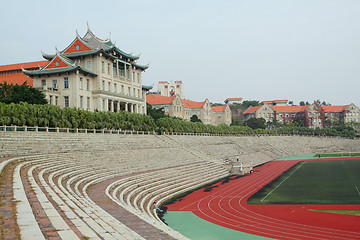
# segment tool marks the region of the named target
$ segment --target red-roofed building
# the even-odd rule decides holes
[[[146,96],[147,103],[158,109],[160,108],[164,108],[164,112],[168,115],[174,117],[178,117],[183,119],[184,111],[184,105],[179,95],[171,96],[172,97],[163,96],[151,93]]]
[[[322,106],[324,119],[324,124],[326,127],[330,126],[335,122],[341,122],[345,123],[350,124],[355,128],[355,129],[359,130],[360,118],[360,111],[359,107],[358,107],[353,104],[348,104],[350,105],[334,106]],[[355,123],[357,124],[352,124],[350,123]]]
[[[227,104],[223,106],[212,106],[212,125],[214,125],[225,124],[230,125],[232,121],[231,110],[228,104]]]
[[[17,63],[19,64],[1,65],[0,68],[0,83],[6,82],[8,84],[21,85],[26,81],[29,86],[33,86],[33,78],[28,76],[23,73],[22,69],[31,70],[37,70],[44,66],[49,62],[47,61],[34,61],[36,62]]]
[[[184,105],[184,118],[182,119],[189,120],[193,115],[197,115],[198,118],[205,124],[212,124],[212,110],[211,105],[208,99],[207,100],[206,98],[204,102],[199,102],[188,100],[182,99],[182,101]]]
[[[265,119],[266,122],[271,121],[274,119],[274,110],[271,106],[265,105],[261,105],[259,106],[250,107],[243,113],[244,115],[244,119],[245,121],[251,118],[261,118]]]
[[[147,94],[147,103],[151,105],[156,108],[164,108],[164,112],[170,116],[174,117],[178,117],[183,119],[189,121],[194,114],[205,124],[210,124],[217,125],[223,123],[230,125],[231,123],[231,115],[230,108],[226,105],[227,106],[212,107],[208,99],[202,102],[198,102],[189,100],[181,99],[179,95],[171,96],[171,97],[154,94]]]
[[[234,103],[241,104],[243,99],[244,98],[228,98],[224,101],[225,103],[226,104],[233,105]]]

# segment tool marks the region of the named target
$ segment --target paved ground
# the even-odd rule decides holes
[[[105,190],[108,185],[114,181],[119,179],[109,179],[111,180],[104,181],[97,184],[88,189],[88,194],[91,199],[98,205],[114,217],[146,239],[149,240],[170,240],[174,238],[154,227],[133,214],[124,209],[109,199],[105,194]]]

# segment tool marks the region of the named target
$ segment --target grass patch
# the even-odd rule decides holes
[[[301,162],[294,166],[253,195],[248,200],[248,204],[360,204],[360,160],[340,160],[338,161],[313,161]]]
[[[320,154],[320,158],[321,157],[356,157],[360,156],[360,153],[321,153],[321,154],[318,153],[313,156],[317,158],[318,158]]]
[[[309,211],[319,212],[332,213],[338,214],[349,215],[360,216],[360,209],[309,209]]]

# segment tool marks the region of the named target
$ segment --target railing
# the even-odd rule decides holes
[[[125,134],[147,135],[156,135],[156,132],[148,131],[125,130],[105,129],[93,129],[63,128],[55,127],[57,128],[45,127],[40,127],[36,126],[32,127],[28,126],[0,126],[0,132],[39,132],[60,133],[91,133],[96,134],[94,133],[103,134],[122,134],[127,135]]]
[[[224,134],[218,133],[220,134],[210,133],[199,133],[177,132],[164,132],[148,131],[126,130],[118,129],[120,130],[112,129],[89,129],[69,128],[49,127],[27,126],[8,126],[0,126],[0,132],[35,132],[72,133],[108,134],[120,134],[125,135],[129,134],[138,135],[175,135],[198,136],[221,136],[244,137],[255,137],[259,138],[265,136],[287,136],[310,137],[335,138],[340,138],[347,139],[346,137],[334,136],[328,136],[306,135],[302,135],[297,133],[289,134]]]

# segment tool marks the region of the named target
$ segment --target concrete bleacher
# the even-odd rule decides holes
[[[46,239],[47,227],[41,223],[39,216],[43,213],[58,239],[186,239],[185,237],[163,224],[157,216],[152,206],[154,201],[162,202],[180,193],[227,176],[230,170],[225,165],[232,161],[237,161],[254,166],[284,156],[314,153],[360,151],[360,141],[347,139],[288,136],[245,136],[241,137],[229,136],[132,135],[52,133],[28,132],[0,132],[0,158],[8,158],[0,162],[0,175],[8,166],[14,166],[16,170],[12,173],[17,222],[22,239]],[[134,228],[130,223],[111,213],[104,210],[94,196],[88,193],[90,189],[106,182],[103,192],[95,193],[115,204],[115,208],[121,208],[138,218],[139,226]],[[34,199],[23,185],[24,181],[29,182]],[[143,233],[141,227],[152,230],[153,238]]]

